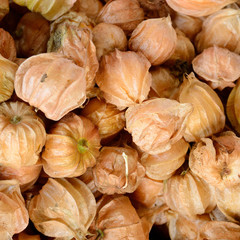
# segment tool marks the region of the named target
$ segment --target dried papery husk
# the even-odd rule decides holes
[[[225,215],[221,212],[217,206],[216,207],[216,208],[209,213],[209,217],[210,217],[212,221],[228,221],[228,220]]]
[[[94,182],[98,189],[101,193],[110,195],[115,193],[119,194],[130,193],[134,192],[138,186],[140,181],[145,175],[145,168],[138,162],[139,158],[137,151],[135,149],[128,147],[123,148],[121,147],[103,147],[97,160],[96,166],[93,169]]]
[[[138,1],[143,9],[148,10],[159,10],[163,7],[161,6],[164,5],[166,3],[165,0],[138,0]]]
[[[117,50],[107,55],[103,56],[102,61],[101,59],[99,70],[96,76],[96,82],[100,88],[103,93],[103,96],[107,103],[111,104],[116,105],[119,110],[122,110],[132,105],[143,102],[147,97],[149,92],[152,79],[150,72],[149,74],[150,63],[143,54],[130,51],[124,52]]]
[[[107,23],[99,23],[99,24],[95,26],[92,33],[93,33],[93,42],[96,47],[96,53],[99,61],[102,56],[107,54],[115,50],[115,48],[124,51],[127,49],[127,39],[125,34],[123,30],[119,27],[115,25]]]
[[[195,141],[199,141],[201,138],[210,136],[221,131],[225,125],[225,118],[223,106],[221,101],[216,92],[209,86],[205,83],[200,81],[195,77],[194,73],[190,73],[189,75],[185,75],[183,83],[180,87],[179,94],[179,99],[180,103],[191,103],[193,106],[193,111],[190,115],[186,123],[186,129],[184,135],[185,140],[189,142]]]
[[[12,93],[13,95],[14,87],[14,81],[16,72],[18,68],[18,65],[15,63],[5,58],[0,54],[0,103],[5,101],[11,98]]]
[[[51,177],[61,178],[62,177],[74,177],[82,175],[86,171],[88,167],[93,167],[96,163],[96,159],[99,155],[100,143],[100,138],[97,127],[88,119],[84,117],[77,115],[73,113],[70,113],[63,118],[53,126],[49,129],[49,134],[47,134],[47,138],[44,151],[42,152],[43,166],[45,172]]]
[[[189,160],[189,165],[192,171],[207,182],[212,185],[220,189],[224,189],[226,187],[231,187],[240,184],[240,178],[239,180],[240,172],[240,139],[232,132],[223,132],[220,136],[216,137],[208,138],[202,138],[200,142],[196,143],[195,145],[191,150]]]
[[[52,21],[58,18],[62,15],[70,10],[73,6],[76,1],[77,0],[52,0],[50,4],[48,0],[35,0],[37,1],[31,0],[13,0],[16,4],[27,7],[31,12],[36,12],[40,13],[43,17],[50,21]]]
[[[40,191],[38,195],[34,196],[29,205],[29,215],[37,230],[47,236],[52,237],[60,237],[66,239],[70,239],[75,238],[76,240],[80,240],[84,239],[88,232],[87,232],[96,214],[96,202],[94,197],[89,188],[83,182],[76,178],[66,179],[55,179],[49,178],[47,182]]]
[[[47,43],[49,39],[50,35],[50,25],[48,21],[39,14],[37,13],[28,12],[19,21],[15,32],[16,36],[15,42],[17,50],[18,56],[25,57],[25,58],[42,53],[46,52],[47,50]]]
[[[46,133],[44,125],[42,121],[36,114],[30,106],[23,102],[5,102],[0,105],[0,164],[5,167],[9,167],[13,168],[18,169],[25,166],[30,166],[36,163],[39,159],[39,155],[45,143],[46,137]]]
[[[180,175],[175,175],[168,179],[164,191],[164,195],[166,203],[172,210],[176,211],[185,216],[189,216],[189,217],[202,214],[211,212],[216,206],[214,191],[213,187],[193,173],[191,170],[189,170],[184,172]]]
[[[240,53],[240,10],[232,9],[228,8],[219,11],[212,15],[211,15],[204,20],[203,23],[201,32],[199,32],[195,39],[195,46],[198,52],[202,52],[205,49],[210,47],[214,45],[225,48],[229,49],[229,50],[238,54]]]
[[[17,70],[14,85],[17,96],[31,105],[40,110],[45,114],[47,118],[57,121],[72,110],[82,105],[86,98],[86,83],[85,70],[73,63],[74,62],[63,55],[56,53],[43,53],[31,57],[24,61]]]
[[[20,233],[16,236],[15,237],[13,240],[41,240],[40,235],[30,235],[26,233],[22,232],[23,233]]]
[[[147,176],[152,179],[157,180],[165,180],[171,177],[175,172],[185,161],[185,157],[189,147],[189,145],[183,138],[178,141],[172,145],[170,149],[166,151],[159,154],[153,155],[151,155],[147,153],[143,153],[142,157],[141,158],[141,164],[145,167],[146,171],[146,176]]]
[[[169,6],[177,12],[179,13],[197,17],[207,16],[214,13],[218,11],[227,5],[236,1],[237,0],[200,0],[202,1],[196,0],[166,0]]]
[[[164,98],[157,98],[148,100],[142,103],[128,108],[125,115],[126,119],[126,128],[128,132],[132,135],[133,141],[141,150],[146,152],[150,154],[159,154],[168,151],[172,146],[174,144],[181,139],[184,133],[185,128],[188,117],[192,111],[192,107],[191,104],[181,104],[175,100]]]
[[[224,48],[216,47],[218,46],[214,46],[204,50],[204,51],[193,59],[192,63],[194,71],[201,77],[205,80],[210,82],[207,83],[214,89],[217,88],[222,91],[225,87],[234,87],[236,84],[232,83],[240,77],[240,71],[238,67],[240,64],[240,57],[239,55]]]
[[[14,61],[16,58],[16,48],[14,40],[10,34],[2,28],[0,28],[0,37],[1,35],[0,42],[0,55],[5,58],[11,61]],[[2,5],[2,2],[1,3]]]
[[[171,19],[169,15],[168,17],[159,18],[146,20],[140,23],[133,32],[129,41],[129,48],[134,51],[138,51],[144,54],[151,63],[153,65],[159,65],[169,59],[173,54],[176,48],[177,44],[177,35],[175,30],[172,26]]]
[[[0,13],[0,22],[4,17],[9,11],[9,0],[1,0]]]
[[[97,98],[94,98],[90,100],[90,101],[86,106],[81,112],[81,114],[91,120],[98,128],[100,137],[103,140],[115,135],[122,130],[125,126],[125,115],[124,111],[121,111],[117,109],[114,105],[106,103],[105,101]]]
[[[29,220],[28,212],[26,208],[25,207],[25,202],[23,197],[22,197],[20,189],[17,180],[1,180],[0,183],[0,228],[0,232],[6,232],[3,235],[7,236],[8,234],[13,237],[13,235],[21,232],[27,227]],[[10,238],[3,238],[4,240]],[[2,238],[2,234],[1,237]]]
[[[14,240],[16,239],[12,238],[11,234],[7,233],[9,232],[7,231],[1,227],[0,226],[0,230],[1,238],[3,240]]]
[[[130,34],[137,26],[140,22],[144,20],[144,12],[137,0],[111,0],[106,3],[99,13],[97,17],[96,22],[99,23],[103,22],[113,24],[118,26],[123,29],[126,34]]]

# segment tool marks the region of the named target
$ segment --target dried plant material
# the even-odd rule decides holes
[[[84,117],[77,115],[73,113],[69,113],[52,127],[47,135],[47,139],[46,141],[45,148],[42,154],[43,164],[44,171],[51,177],[55,177],[59,178],[64,177],[74,177],[82,175],[88,167],[93,167],[99,154],[100,142],[100,138],[98,130],[92,122]]]
[[[9,167],[18,169],[24,166],[30,166],[34,164],[38,161],[40,153],[45,143],[46,138],[46,134],[44,125],[42,121],[36,114],[32,108],[25,103],[21,102],[5,102],[0,105],[0,164],[5,167]]]
[[[150,64],[148,60],[141,53],[137,53],[130,51],[126,52],[122,52],[116,49],[116,50],[108,55],[103,56],[101,61],[99,70],[96,76],[96,82],[100,88],[103,93],[103,96],[108,103],[115,105],[121,110],[126,108],[137,103],[141,103],[147,98],[150,88],[152,78],[149,72]]]
[[[89,103],[84,108],[81,112],[81,114],[91,120],[98,128],[101,139],[106,139],[117,134],[119,132],[125,127],[125,115],[124,111],[121,111],[116,108],[116,106],[109,104],[102,100],[95,98],[91,99]]]
[[[189,217],[202,214],[211,212],[215,208],[216,204],[215,200],[214,191],[212,187],[209,184],[189,170],[188,171],[184,171],[179,175],[175,175],[168,179],[164,191],[164,195],[166,203],[172,210],[176,211],[185,216],[189,216]]]
[[[5,58],[0,54],[0,103],[5,101],[11,98],[12,95],[14,90],[14,80],[16,72],[18,68],[18,65],[11,61]]]
[[[196,0],[166,0],[169,6],[177,12],[188,15],[196,17],[200,17],[209,15],[218,11],[222,8],[231,3],[235,2],[237,0],[200,0],[202,1]]]
[[[46,52],[47,50],[47,43],[49,39],[50,35],[50,25],[48,21],[39,14],[37,13],[28,12],[21,18],[18,24],[15,32],[16,34],[16,40],[15,40],[18,56],[25,57],[29,57],[33,55],[35,55]]]
[[[86,98],[86,81],[84,69],[78,66],[71,60],[61,54],[53,53],[43,53],[29,58],[23,62],[17,70],[14,85],[15,83],[15,89],[17,96],[31,105],[45,113],[47,118],[54,120],[58,120],[72,110],[82,105]]]
[[[127,131],[133,136],[133,141],[141,150],[146,152],[150,154],[157,154],[165,152],[169,150],[172,146],[174,144],[182,138],[185,128],[188,117],[192,111],[192,107],[191,104],[181,104],[177,101],[164,98],[158,98],[156,99],[148,100],[141,104],[128,108],[125,115],[126,119],[126,125]]]
[[[217,206],[216,208],[209,213],[209,217],[210,217],[212,221],[228,221],[228,220],[225,216],[219,209]]]
[[[24,232],[23,232],[19,233],[19,234],[15,236],[14,240],[41,240],[40,235],[30,235]]]
[[[240,139],[232,132],[223,132],[220,136],[216,137],[212,137],[212,139],[207,138],[203,138],[192,148],[189,159],[189,165],[192,171],[207,182],[212,185],[220,189],[224,189],[226,187],[230,187],[240,184],[240,146]]]
[[[162,5],[166,4],[165,3],[165,0],[138,0],[141,6],[142,7],[147,10],[157,10],[161,9]]]
[[[147,153],[143,153],[143,154],[140,161],[145,168],[146,170],[146,176],[147,176],[152,179],[157,180],[164,180],[170,178],[175,172],[185,161],[185,157],[189,147],[189,145],[183,138],[178,141],[172,145],[170,149],[164,152],[155,155],[151,155]]]
[[[225,125],[225,118],[223,106],[221,101],[217,94],[211,87],[204,83],[198,80],[193,73],[189,73],[191,74],[184,76],[184,81],[180,87],[179,94],[179,99],[180,103],[191,103],[193,106],[193,111],[189,117],[186,123],[186,129],[184,135],[185,140],[189,142],[195,141],[199,141],[201,138],[210,136],[221,131]]]
[[[12,37],[8,32],[1,28],[0,29],[0,55],[5,58],[11,61],[14,61],[16,58],[16,50],[15,43]]]
[[[9,11],[9,0],[1,0],[0,13],[0,22],[4,17]]]
[[[14,236],[13,235],[21,232],[27,227],[29,220],[28,212],[26,208],[25,207],[25,203],[20,190],[18,182],[15,180],[1,180],[0,183],[0,226],[1,238],[5,240],[10,239],[11,239],[10,236]],[[2,234],[3,232],[3,237],[7,237],[8,236],[10,238],[2,238]]]
[[[125,34],[123,30],[119,27],[115,25],[107,23],[100,23],[94,27],[93,32],[93,42],[96,47],[96,51],[98,59],[99,61],[102,56],[103,56],[117,49],[124,51],[127,49],[127,39]]]
[[[93,169],[94,182],[100,192],[110,195],[115,193],[119,194],[130,193],[135,191],[139,184],[139,181],[143,178],[145,174],[145,170],[143,166],[138,162],[139,157],[137,151],[132,148],[128,147],[123,148],[121,147],[103,147],[98,158],[96,165]]]
[[[202,52],[205,49],[210,47],[214,45],[221,47],[226,48],[233,52],[240,53],[240,10],[232,9],[228,8],[219,11],[212,15],[206,18],[203,22],[202,29],[196,37],[195,40],[195,46],[198,52]]]
[[[169,16],[163,18],[149,19],[144,21],[139,24],[133,32],[129,41],[129,48],[134,51],[138,51],[144,54],[151,63],[153,65],[160,65],[171,57],[175,50],[177,43],[177,37],[176,32],[172,26],[171,18]]]
[[[36,12],[40,13],[43,17],[50,21],[52,21],[58,18],[62,15],[70,10],[76,1],[77,0],[52,0],[50,5],[48,0],[13,0],[16,4],[27,7],[31,12]]]
[[[205,80],[210,82],[208,83],[213,89],[217,88],[222,91],[225,87],[234,87],[236,84],[232,83],[240,77],[240,71],[238,67],[240,64],[240,57],[239,55],[224,48],[216,47],[218,46],[212,46],[214,47],[207,48],[192,61],[193,68],[196,73]]]
[[[130,34],[137,26],[140,22],[144,20],[144,13],[143,9],[139,6],[138,0],[110,0],[104,6],[101,10],[96,20],[98,24],[99,23],[103,22],[113,24],[118,26],[123,29],[126,34]]]
[[[83,240],[88,233],[88,230],[96,214],[96,202],[94,197],[90,190],[83,182],[76,178],[64,179],[55,179],[49,178],[47,182],[40,191],[31,201],[29,207],[29,215],[37,230],[47,236],[52,237],[60,237],[66,239],[70,239],[74,238],[77,240]]]

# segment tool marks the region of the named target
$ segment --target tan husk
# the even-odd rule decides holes
[[[100,142],[100,138],[98,130],[92,122],[85,117],[79,116],[73,113],[69,113],[52,127],[47,135],[47,139],[46,141],[45,148],[42,154],[43,164],[44,171],[51,177],[74,177],[82,175],[86,171],[88,167],[93,167],[99,154]]]
[[[174,144],[181,139],[184,133],[185,128],[188,117],[192,111],[192,107],[191,104],[181,104],[177,101],[164,98],[157,98],[155,99],[148,100],[140,104],[136,105],[128,108],[125,115],[126,119],[126,128],[128,132],[132,135],[133,141],[141,150],[146,152],[150,154],[157,154],[162,153],[170,149],[172,146]]]
[[[14,40],[10,34],[6,31],[4,29],[0,28],[0,37],[1,35],[0,42],[0,55],[5,58],[11,61],[14,61],[16,58],[16,49]],[[2,2],[1,3],[2,5]]]
[[[99,70],[96,76],[96,82],[100,88],[103,93],[103,96],[107,102],[116,105],[118,109],[122,110],[132,105],[143,102],[147,97],[149,92],[152,79],[149,69],[151,65],[144,55],[140,53],[136,53],[131,51],[123,52],[116,49],[115,51],[107,55],[103,56],[102,61],[101,59]]]
[[[177,45],[177,37],[176,32],[172,26],[171,18],[169,16],[163,18],[149,19],[144,21],[139,24],[133,32],[129,41],[129,48],[134,51],[138,51],[144,54],[151,63],[153,65],[157,65],[161,64],[170,58],[174,52]]]
[[[33,56],[24,61],[17,70],[14,85],[15,83],[15,90],[18,97],[27,102],[32,106],[44,112],[47,118],[54,120],[58,120],[72,110],[82,105],[86,98],[86,81],[84,69],[78,66],[71,60],[61,54],[53,53],[45,53]]]
[[[19,169],[25,166],[30,166],[34,164],[38,161],[40,153],[45,143],[46,137],[46,133],[44,125],[42,121],[36,114],[32,108],[25,103],[21,102],[5,102],[0,105],[0,164],[5,167],[9,167]]]
[[[9,0],[1,0],[0,11],[0,22],[4,17],[9,11]]]

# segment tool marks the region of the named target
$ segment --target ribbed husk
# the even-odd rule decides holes
[[[69,113],[52,127],[47,135],[47,138],[44,151],[42,152],[43,166],[44,170],[49,176],[58,178],[65,177],[74,177],[82,175],[86,171],[88,167],[93,167],[96,163],[96,159],[99,154],[100,142],[100,138],[97,127],[89,120],[85,117],[79,116],[73,113]]]
[[[0,42],[0,55],[5,58],[11,61],[14,61],[16,58],[16,49],[14,40],[10,34],[2,28],[0,28],[0,37],[1,35]],[[2,5],[2,2],[1,3]]]
[[[1,0],[0,13],[0,22],[4,17],[9,11],[9,0]]]

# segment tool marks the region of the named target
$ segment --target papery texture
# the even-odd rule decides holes
[[[9,11],[9,1],[7,0],[1,0],[0,13],[0,22]]]
[[[11,61],[14,61],[16,58],[16,49],[14,40],[10,34],[6,31],[4,29],[0,28],[0,34],[1,38],[0,39],[0,53],[2,56],[3,57]],[[2,5],[2,2],[1,3]]]
[[[24,232],[19,233],[17,236],[15,236],[14,240],[41,240],[40,235],[30,235]]]

